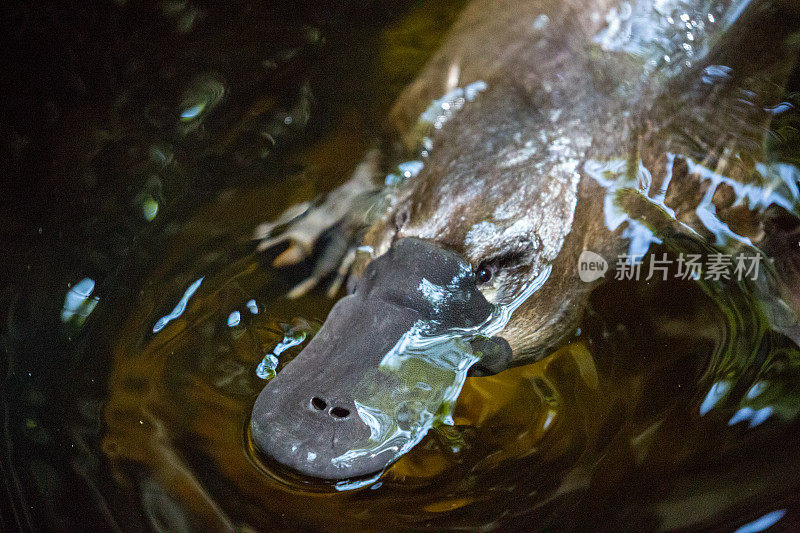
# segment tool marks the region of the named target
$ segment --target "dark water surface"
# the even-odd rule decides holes
[[[454,426],[437,428],[372,485],[344,492],[294,476],[262,461],[246,434],[252,404],[265,382],[256,373],[260,361],[286,339],[300,342],[279,355],[280,366],[297,354],[332,305],[323,288],[295,301],[282,297],[312,266],[280,271],[269,266],[278,249],[262,257],[253,252],[252,229],[292,204],[312,199],[344,181],[367,149],[380,143],[387,108],[432,52],[463,2],[273,2],[137,2],[14,4],[2,7],[11,62],[5,68],[2,128],[7,202],[0,219],[6,255],[2,299],[4,365],[2,466],[6,489],[2,526],[50,530],[280,530],[307,527],[324,530],[418,527],[652,529],[767,527],[800,524],[800,352],[793,342],[775,331],[746,285],[684,282],[609,282],[597,290],[575,341],[539,363],[518,367],[489,378],[469,378],[455,407]],[[775,125],[784,159],[795,164],[800,147],[795,113]]]

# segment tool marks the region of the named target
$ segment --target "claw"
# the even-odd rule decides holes
[[[328,289],[327,294],[328,298],[334,298],[339,291],[356,258],[356,247],[351,247],[342,260],[337,271],[336,276]]]
[[[276,268],[282,268],[296,264],[303,260],[308,254],[304,248],[296,242],[293,242],[285,251],[280,254],[273,260],[272,265]]]
[[[284,211],[277,219],[271,222],[267,222],[260,224],[254,229],[253,236],[254,240],[262,241],[259,246],[264,245],[264,241],[272,235],[276,228],[282,225],[288,224],[300,217],[308,211],[312,202],[302,202],[302,203],[291,206]],[[272,245],[264,246],[263,250],[272,246]]]
[[[286,240],[285,236],[280,236],[278,237],[269,239],[269,238],[261,240],[258,244],[256,248],[256,252],[262,252],[277,245]]]
[[[308,293],[312,289],[318,284],[319,278],[314,276],[310,276],[297,285],[289,291],[286,295],[288,299],[296,299],[301,297]]]

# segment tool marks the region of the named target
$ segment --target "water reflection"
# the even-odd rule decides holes
[[[452,425],[433,426],[424,439],[382,475],[339,484],[319,485],[264,464],[245,434],[245,453],[239,453],[252,402],[264,382],[248,371],[262,362],[264,353],[281,355],[277,368],[296,354],[305,337],[298,330],[269,323],[268,316],[281,313],[285,300],[262,302],[257,322],[240,322],[246,334],[235,340],[214,334],[214,322],[224,327],[228,312],[206,315],[223,293],[205,292],[194,317],[183,334],[166,345],[153,345],[137,358],[119,357],[137,365],[117,368],[114,383],[145,375],[147,386],[126,400],[120,388],[106,410],[110,426],[106,447],[114,442],[113,462],[121,466],[133,459],[131,470],[152,469],[172,497],[204,520],[268,524],[280,516],[315,517],[314,523],[323,529],[357,523],[385,527],[429,524],[452,527],[456,510],[462,524],[485,524],[497,509],[506,509],[537,523],[557,525],[572,501],[584,501],[592,483],[602,483],[609,468],[625,488],[624,507],[652,510],[665,490],[679,486],[678,472],[723,453],[723,442],[735,445],[730,454],[776,460],[769,443],[780,427],[761,419],[778,396],[788,399],[781,387],[800,375],[797,366],[763,367],[766,373],[741,386],[734,380],[704,381],[697,376],[722,374],[747,353],[725,355],[724,348],[750,343],[748,330],[730,329],[724,317],[727,310],[697,292],[697,283],[672,281],[644,290],[631,290],[632,281],[607,285],[581,327],[581,338],[539,363],[515,368],[494,377],[465,380],[452,413]],[[753,431],[756,439],[751,445],[738,444],[740,437],[726,434],[731,418],[745,406],[750,417],[730,429]],[[633,488],[642,471],[672,480],[661,485]],[[666,523],[685,524],[666,502],[656,513]],[[139,413],[155,413],[170,437],[153,441],[153,415]],[[400,400],[382,409],[397,414],[398,428],[404,428]],[[164,449],[187,459],[180,462],[165,462]],[[400,371],[421,360],[413,356],[400,360]],[[188,485],[169,480],[188,473],[195,477]],[[257,501],[256,507],[242,506],[225,494],[236,494],[235,500]],[[737,405],[737,398],[747,398],[765,403]],[[157,358],[160,370],[140,363]],[[219,366],[225,360],[238,362],[235,369]],[[604,506],[622,505],[600,496]],[[209,495],[193,483],[213,488]],[[340,499],[322,498],[334,490]],[[363,415],[374,412],[367,401]],[[223,374],[235,381],[219,382]],[[773,346],[787,347],[775,338]],[[735,461],[728,471],[737,473]],[[735,504],[750,508],[746,500]]]
[[[241,36],[252,44],[256,67],[274,77],[280,96],[251,96],[241,87],[270,92],[244,59],[225,70],[226,59],[204,55],[221,75],[204,88],[202,68],[185,61],[160,85],[146,75],[147,48],[119,81],[131,89],[81,157],[93,160],[86,174],[108,188],[87,195],[104,218],[83,220],[91,242],[74,239],[94,269],[65,274],[25,315],[25,301],[14,300],[3,339],[10,363],[3,384],[8,453],[30,523],[66,530],[70,525],[106,522],[134,529],[290,529],[298,525],[321,530],[348,528],[500,528],[508,523],[554,529],[722,527],[750,532],[797,522],[800,353],[780,327],[779,303],[759,296],[757,285],[610,282],[595,297],[575,340],[543,361],[482,379],[466,378],[451,415],[453,425],[436,425],[378,481],[358,481],[362,489],[330,486],[280,472],[257,455],[246,432],[250,408],[266,377],[273,376],[314,332],[288,332],[281,324],[296,316],[323,318],[330,304],[315,292],[295,302],[275,297],[299,281],[290,274],[271,272],[236,244],[267,212],[314,197],[321,182],[332,186],[353,164],[353,146],[367,143],[361,122],[337,126],[340,116],[324,107],[311,119],[311,89],[323,105],[338,93],[301,68],[304,45],[287,41],[268,48],[259,34]],[[763,187],[739,186],[705,164],[676,156],[664,171],[677,179],[694,174],[710,189],[732,188],[736,202],[755,206],[796,200],[798,170],[794,162],[756,163]],[[610,50],[654,28],[637,19],[635,3],[610,17],[610,30],[598,37],[598,47]],[[663,12],[675,33],[665,35],[694,51],[700,24],[724,20],[719,14]],[[715,206],[698,213],[712,237],[734,245],[748,243]],[[796,161],[796,108],[779,103],[768,110],[780,122],[786,161]],[[69,342],[52,333],[52,324],[40,322],[49,304],[56,321],[82,322],[91,314],[90,328]],[[656,207],[680,219],[681,209],[668,200],[668,182],[649,192]],[[191,2],[171,2],[187,33],[199,29]],[[659,68],[681,68],[686,53],[652,56]],[[424,409],[393,406],[399,426]],[[704,69],[702,83],[725,81],[725,68]],[[364,87],[336,97],[365,106]],[[186,291],[168,315],[162,297]],[[155,334],[181,316],[175,336]],[[397,169],[410,178],[419,167],[414,160]],[[90,274],[66,293],[62,280]],[[181,140],[184,131],[205,133],[205,141]],[[326,120],[348,149],[326,137]],[[192,41],[183,53],[196,58],[204,49]],[[156,172],[162,189],[149,188],[148,177]],[[637,250],[658,242],[644,233]],[[268,152],[277,170],[257,162]],[[553,23],[541,18],[529,21],[542,29]],[[139,240],[142,219],[153,222]],[[345,49],[344,55],[356,53],[361,45]],[[303,124],[323,132],[307,134]],[[54,268],[42,280],[57,279]]]
[[[778,510],[768,513],[760,518],[741,527],[736,529],[734,533],[756,533],[768,529],[780,521],[786,513],[785,509]]]
[[[259,378],[267,380],[275,376],[278,363],[278,357],[284,352],[290,348],[302,344],[306,339],[308,332],[302,329],[288,325],[283,327],[285,327],[286,333],[282,340],[273,348],[271,352],[266,354],[256,369],[255,373]]]
[[[187,128],[194,129],[217,105],[221,103],[225,95],[225,86],[221,81],[210,75],[205,75],[194,81],[184,96],[180,108],[180,121],[186,124]]]
[[[163,329],[168,323],[182,315],[185,310],[189,300],[194,294],[200,286],[204,278],[202,277],[192,283],[186,290],[174,309],[168,314],[160,318],[155,324],[152,329],[152,333],[156,333]]]
[[[71,322],[80,327],[94,309],[99,301],[99,297],[91,296],[95,286],[95,281],[90,278],[84,278],[71,287],[67,293],[61,312],[61,319],[63,323]]]
[[[701,405],[699,411],[701,415],[707,414],[727,393],[730,389],[730,383],[725,381],[719,381],[721,382],[714,383],[708,392]]]

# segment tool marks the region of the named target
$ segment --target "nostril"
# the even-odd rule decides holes
[[[325,410],[327,407],[327,402],[321,398],[317,397],[313,397],[311,400],[311,404],[315,409],[320,410]]]
[[[350,412],[348,409],[338,406],[331,408],[330,413],[331,415],[337,418],[345,418],[349,416]]]

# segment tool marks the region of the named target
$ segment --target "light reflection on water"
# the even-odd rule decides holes
[[[168,314],[158,319],[152,329],[153,333],[156,333],[162,330],[168,323],[182,315],[185,310],[190,298],[191,298],[200,286],[204,278],[202,277],[193,282],[186,290],[172,311]]]
[[[770,457],[774,439],[796,415],[791,397],[780,389],[800,376],[795,364],[774,367],[766,360],[759,378],[728,374],[752,350],[750,333],[725,320],[725,302],[714,304],[690,282],[665,282],[663,287],[650,287],[631,302],[631,287],[608,284],[581,327],[581,338],[539,363],[515,368],[494,377],[465,380],[452,414],[452,425],[434,426],[425,439],[380,476],[326,485],[315,484],[264,463],[245,435],[245,454],[232,456],[229,450],[240,448],[252,401],[261,388],[260,379],[247,377],[264,353],[280,352],[282,365],[299,352],[304,336],[271,324],[269,316],[281,315],[281,301],[263,303],[261,311],[245,328],[248,334],[231,343],[222,337],[202,333],[216,320],[221,329],[227,327],[227,314],[206,314],[215,307],[216,290],[199,301],[186,320],[185,334],[167,345],[154,346],[140,357],[162,359],[162,370],[147,379],[157,392],[131,398],[132,403],[159,412],[157,427],[151,416],[131,432],[124,418],[118,418],[120,395],[108,407],[110,429],[107,443],[114,442],[114,462],[121,465],[135,458],[136,469],[170,472],[183,472],[191,489],[178,499],[208,522],[231,523],[242,519],[258,525],[274,511],[307,517],[311,501],[319,528],[357,523],[401,526],[410,523],[451,524],[453,511],[460,510],[465,524],[488,520],[481,510],[504,509],[547,523],[548,517],[563,517],[571,499],[587,492],[592,479],[600,483],[609,453],[620,476],[637,476],[636,472],[664,472],[665,479],[673,479],[675,468],[700,469],[701,462],[728,453],[744,453],[738,432],[758,432],[746,449],[760,457]],[[227,359],[245,357],[244,374],[232,367],[224,372],[245,387],[237,389],[221,383],[215,390],[202,392],[209,363]],[[629,495],[613,505],[635,506],[646,511],[658,501],[653,492],[628,486]],[[244,509],[220,495],[228,491],[258,502],[258,511]],[[216,496],[199,488],[211,482],[199,464],[215,464],[220,469],[213,477]],[[770,342],[776,347],[798,360],[797,350],[774,334]],[[319,499],[330,491],[350,493],[341,500]],[[742,309],[748,309],[748,295],[734,294]],[[763,323],[764,318],[752,315],[737,320]],[[718,381],[709,381],[718,371],[731,377]],[[162,383],[187,383],[179,388],[163,388]],[[530,494],[509,502],[506,494]],[[130,375],[132,369],[118,368],[118,376]],[[414,518],[407,513],[410,508],[424,510]],[[380,433],[394,424],[375,424]],[[153,440],[153,427],[165,436]],[[199,447],[185,440],[203,438]],[[146,443],[144,453],[130,454]],[[617,307],[622,298],[630,308]],[[718,436],[707,442],[708,431]],[[748,507],[745,499],[734,504]],[[246,305],[246,294],[237,305]],[[552,502],[540,508],[538,501]]]
[[[297,354],[314,329],[283,327],[295,317],[324,318],[330,303],[317,293],[295,302],[276,297],[298,281],[268,269],[234,243],[273,210],[314,197],[314,184],[294,167],[325,169],[333,183],[350,169],[365,143],[362,123],[331,127],[348,140],[346,150],[329,137],[310,139],[295,136],[309,120],[310,85],[283,81],[286,99],[237,101],[242,92],[225,88],[237,78],[188,70],[176,90],[155,89],[154,102],[137,96],[118,114],[148,121],[146,129],[166,124],[153,139],[149,130],[111,142],[107,152],[97,149],[101,161],[138,157],[137,166],[124,175],[143,190],[138,202],[126,197],[118,204],[138,206],[135,214],[156,225],[157,238],[135,243],[145,258],[121,275],[109,285],[88,270],[63,276],[71,281],[91,274],[68,290],[61,283],[41,301],[55,301],[54,321],[86,323],[85,335],[67,343],[50,323],[38,322],[46,305],[15,303],[8,340],[10,368],[3,388],[21,490],[31,502],[47,501],[27,512],[56,530],[88,519],[73,510],[83,501],[102,509],[102,519],[121,527],[178,530],[209,528],[230,529],[380,527],[471,527],[499,525],[498,520],[550,528],[588,526],[723,525],[749,532],[797,519],[800,466],[797,459],[800,362],[797,346],[774,328],[775,317],[751,287],[721,285],[609,283],[596,294],[576,340],[539,363],[514,368],[494,377],[464,379],[465,367],[449,373],[435,390],[453,400],[452,425],[437,426],[381,477],[331,487],[291,476],[262,461],[247,438],[250,408],[266,377]],[[752,204],[775,198],[796,201],[797,166],[785,162],[758,169],[762,176],[781,180],[761,189],[743,188],[691,161],[690,170],[716,186],[724,182]],[[190,199],[187,209],[175,208],[180,184],[211,166],[202,188],[223,187],[225,195]],[[256,162],[296,142],[285,181],[269,182]],[[291,68],[306,46],[285,44],[285,51],[260,50],[257,59],[272,71]],[[204,18],[188,1],[167,13],[179,33],[191,33]],[[614,50],[623,34],[647,30],[632,10],[614,31],[597,37],[599,46]],[[719,240],[734,237],[709,212],[704,221]],[[673,26],[704,22],[694,14],[670,15]],[[411,178],[420,167],[417,160],[398,165],[399,175]],[[688,49],[685,55],[652,58],[673,65],[689,59]],[[238,113],[245,118],[223,128],[214,122]],[[399,421],[399,404],[378,409]],[[434,419],[437,411],[422,405],[412,410]],[[111,294],[98,302],[94,280]],[[665,36],[685,45],[686,30]],[[201,165],[192,158],[198,142],[203,147]],[[665,209],[666,185],[654,202]],[[109,222],[123,217],[106,205]],[[43,332],[26,330],[21,325],[38,324]],[[242,185],[238,171],[255,178]],[[659,242],[641,238],[639,249]],[[110,206],[116,206],[112,191],[105,191]],[[220,152],[230,158],[213,167]],[[111,246],[97,238],[97,250]],[[774,112],[792,113],[786,104]]]
[[[79,326],[83,323],[98,303],[99,298],[91,296],[95,287],[95,281],[90,278],[84,278],[69,289],[65,298],[61,313],[61,318],[62,322],[75,321]]]

